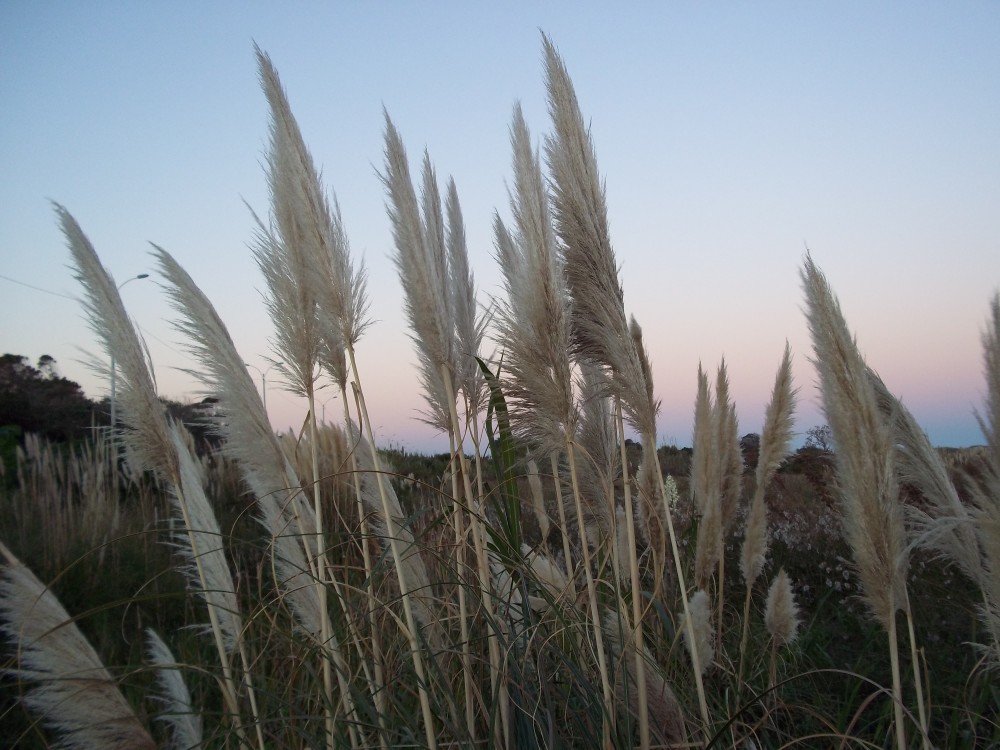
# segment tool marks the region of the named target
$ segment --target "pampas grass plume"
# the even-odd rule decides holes
[[[532,147],[530,135],[519,106],[515,106],[510,136],[513,155],[514,186],[510,193],[510,206],[514,221],[514,232],[509,231],[498,216],[494,220],[497,254],[506,289],[506,300],[499,305],[497,318],[499,338],[504,348],[505,391],[513,428],[518,437],[537,447],[537,455],[542,456],[563,448],[567,437],[575,433],[578,415],[574,398],[570,351],[570,314],[563,269],[551,223],[550,207],[537,151]]]
[[[906,578],[908,559],[902,512],[898,499],[898,486],[894,468],[893,436],[886,421],[879,412],[875,392],[867,375],[867,369],[827,280],[807,254],[802,273],[807,302],[807,315],[815,353],[815,363],[820,375],[824,410],[837,444],[836,463],[846,530],[863,587],[864,597],[874,616],[888,632],[896,609],[907,608]]]
[[[781,461],[787,453],[792,434],[796,390],[792,388],[790,347],[786,344],[782,361],[776,376],[771,398],[766,410],[756,474],[756,487],[749,514],[740,558],[741,572],[747,586],[751,587],[762,571],[766,560],[768,543],[765,492]]]
[[[797,638],[800,621],[798,608],[795,602],[790,580],[785,570],[781,569],[775,577],[770,587],[766,601],[765,616],[765,625],[774,642],[779,646],[788,646]]]
[[[182,673],[169,647],[151,627],[146,630],[147,638],[147,654],[150,661],[156,669],[156,678],[161,692],[154,699],[164,707],[156,718],[170,725],[172,732],[172,740],[169,747],[178,750],[185,750],[202,746],[203,724],[201,715],[194,710],[190,694]]]
[[[698,662],[701,666],[702,674],[705,674],[713,662],[715,654],[714,647],[714,640],[715,636],[711,621],[712,615],[712,602],[707,592],[699,589],[690,599],[689,604],[690,622],[694,635]],[[692,645],[688,635],[689,629],[685,626],[684,631],[685,640],[690,653]]]
[[[152,750],[156,746],[96,653],[49,588],[44,585],[1,543],[0,552],[5,562],[0,584],[0,615],[4,622],[1,630],[15,643],[19,661],[13,673],[33,685],[23,700],[29,708],[43,717],[46,723],[60,735],[59,747],[75,749],[106,748],[110,750]]]

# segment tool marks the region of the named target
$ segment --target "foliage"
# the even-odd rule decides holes
[[[27,357],[7,353],[0,357],[0,426],[15,426],[23,433],[32,433],[54,441],[66,441],[84,438],[89,430],[106,422],[105,416],[95,403],[86,398],[80,385],[58,375],[55,360],[47,355],[42,356],[34,368]]]

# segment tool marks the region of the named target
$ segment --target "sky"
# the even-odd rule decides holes
[[[368,268],[373,324],[357,347],[364,388],[379,441],[419,452],[446,451],[448,441],[418,420],[423,401],[405,319],[381,181],[383,107],[401,132],[413,166],[426,148],[442,180],[455,177],[482,305],[503,292],[490,229],[494,210],[509,218],[510,120],[519,101],[538,144],[548,132],[540,32],[550,35],[567,65],[596,147],[627,309],[642,324],[653,365],[660,443],[690,445],[698,363],[713,374],[724,357],[743,433],[759,430],[786,339],[793,350],[799,434],[823,422],[798,276],[806,249],[826,274],[866,358],[939,446],[983,443],[974,414],[985,402],[981,345],[991,299],[1000,282],[1000,3],[778,3],[398,2],[126,2],[74,3],[7,0],[0,4],[0,289],[5,303],[0,325],[0,350],[36,359],[47,353],[95,399],[110,389],[80,362],[99,350],[82,312],[52,200],[74,214],[118,284],[150,272],[122,288],[122,298],[149,345],[161,394],[182,401],[202,398],[149,255],[151,241],[171,252],[213,301],[256,379],[273,360],[263,281],[250,252],[252,209],[266,215],[269,200],[263,166],[269,120],[252,53],[255,42],[271,56],[326,187],[339,202],[353,252]],[[266,383],[269,414],[276,429],[300,428],[306,408],[271,372]],[[330,389],[318,397],[329,422],[343,412]]]

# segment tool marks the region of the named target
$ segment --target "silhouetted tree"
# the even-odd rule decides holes
[[[744,465],[744,470],[750,472],[755,472],[759,459],[761,439],[760,435],[756,433],[749,433],[740,438],[740,444]]]
[[[0,357],[0,426],[12,426],[20,429],[21,433],[35,433],[53,441],[66,441],[84,437],[91,427],[106,422],[95,403],[86,398],[82,388],[78,383],[59,376],[55,359],[45,354],[38,361],[38,367],[33,367],[27,357],[8,353]]]
[[[829,425],[824,424],[815,426],[806,431],[805,447],[815,448],[826,453],[834,453],[834,443],[832,430]]]

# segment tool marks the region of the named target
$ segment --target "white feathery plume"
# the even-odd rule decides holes
[[[33,685],[23,699],[28,708],[42,716],[46,724],[60,736],[57,747],[69,750],[96,748],[115,750],[154,750],[155,744],[94,650],[52,592],[1,543],[0,552],[5,562],[0,580],[0,617],[4,622],[1,629],[16,645],[17,665],[11,673]]]
[[[690,631],[694,633],[696,651],[702,674],[706,673],[714,659],[714,631],[712,625],[712,607],[711,600],[706,591],[699,589],[690,599],[688,608],[691,628],[684,627],[684,636],[689,652],[691,651]]]
[[[269,57],[255,46],[263,87],[271,108],[272,122],[272,139],[268,162],[274,214],[284,243],[295,242],[311,272],[306,276],[312,287],[312,293],[329,325],[337,331],[339,339],[348,344],[356,343],[369,323],[366,273],[363,263],[355,268],[336,198],[330,205],[324,192],[320,175],[306,146],[277,73]]]
[[[790,580],[785,570],[781,568],[770,586],[766,602],[765,613],[765,623],[768,631],[776,646],[789,646],[797,637],[800,623],[799,618],[799,611],[794,599]]]
[[[820,374],[824,411],[837,444],[836,461],[846,531],[853,550],[866,601],[876,619],[888,630],[896,609],[908,609],[906,586],[908,560],[902,510],[898,498],[898,486],[894,469],[894,435],[879,411],[875,391],[867,375],[867,368],[826,279],[807,254],[802,272],[806,295],[808,320],[815,352],[814,362]]]
[[[125,310],[113,280],[101,264],[92,246],[74,219],[62,207],[57,208],[81,281],[87,294],[86,308],[91,324],[106,347],[112,347],[121,371],[122,416],[126,426],[122,436],[140,460],[168,483],[184,520],[185,540],[194,568],[192,583],[207,603],[211,630],[223,673],[223,691],[227,708],[234,714],[237,733],[245,740],[230,656],[241,629],[235,598],[226,595],[234,589],[217,532],[214,539],[220,549],[216,550],[210,537],[199,536],[214,520],[214,514],[204,495],[204,489],[197,480],[197,465],[181,432],[166,416],[157,396],[147,358]],[[247,682],[248,694],[256,714],[255,695]],[[263,746],[263,737],[258,724],[258,743]],[[240,649],[245,668],[247,664],[245,651]],[[200,548],[201,542],[208,545],[206,551]]]
[[[275,555],[275,572],[300,627],[315,638],[320,634],[320,606],[315,586],[307,585],[314,577],[302,542],[315,533],[314,512],[301,490],[295,470],[282,451],[264,411],[260,395],[223,322],[212,304],[187,273],[166,250],[157,247],[154,254],[163,275],[168,280],[167,292],[173,306],[183,317],[174,326],[188,338],[187,347],[203,368],[191,373],[205,385],[206,392],[216,398],[225,417],[213,426],[222,437],[225,454],[237,462],[244,479],[257,498],[263,525],[271,534]]]
[[[721,511],[721,542],[723,543],[736,519],[742,494],[743,462],[739,439],[739,429],[735,406],[730,397],[729,379],[724,358],[719,367],[716,385],[715,414],[717,435],[716,448],[719,465],[719,499]]]
[[[781,461],[787,453],[792,434],[796,390],[792,388],[790,347],[786,344],[782,362],[776,375],[771,398],[766,410],[756,474],[756,486],[748,517],[740,558],[741,572],[748,588],[753,585],[765,565],[768,548],[767,515],[765,492]]]
[[[303,253],[295,251],[296,244],[285,245],[275,225],[265,225],[261,219],[254,215],[257,226],[250,247],[268,288],[263,300],[275,328],[270,345],[279,358],[272,364],[285,378],[285,387],[294,394],[307,397],[313,386],[321,342],[318,333],[317,309],[310,285],[304,283],[309,276]]]
[[[475,280],[469,264],[464,222],[454,179],[449,179],[446,196],[446,241],[450,290],[452,295],[452,308],[455,322],[456,372],[457,381],[465,395],[469,415],[479,412],[482,407],[485,394],[485,381],[476,359],[479,354],[489,319],[488,315],[478,313]]]
[[[807,253],[801,273],[807,304],[807,316],[815,354],[814,364],[819,372],[824,411],[837,445],[835,457],[846,535],[852,549],[865,600],[873,616],[887,632],[892,670],[896,741],[899,750],[906,748],[896,620],[896,613],[900,608],[906,613],[915,673],[917,668],[912,616],[906,585],[909,557],[895,466],[894,434],[891,425],[879,411],[876,393],[867,374],[867,367],[848,328],[837,301],[826,279]],[[922,728],[927,726],[918,678],[917,695]]]
[[[163,406],[159,401],[146,349],[135,331],[122,302],[115,281],[103,266],[92,245],[76,221],[63,206],[55,204],[55,209],[72,255],[77,278],[84,287],[85,297],[83,304],[89,322],[107,356],[115,361],[117,370],[117,403],[123,425],[118,433],[129,445],[130,455],[138,464],[134,470],[155,469],[164,476],[176,476],[177,468]],[[95,365],[94,369],[100,374],[108,373],[105,365]]]
[[[385,151],[385,172],[381,177],[387,191],[387,209],[392,225],[396,251],[394,258],[405,295],[405,307],[420,362],[422,385],[429,409],[424,414],[424,421],[443,431],[447,431],[450,423],[450,407],[446,383],[442,381],[442,364],[447,368],[454,393],[455,379],[454,355],[455,341],[451,296],[448,286],[447,260],[439,195],[429,157],[424,160],[423,219],[411,179],[405,149],[397,130],[386,112]]]
[[[577,356],[590,359],[610,370],[609,394],[620,398],[626,419],[642,435],[656,435],[655,419],[660,405],[650,398],[647,375],[631,337],[624,311],[623,294],[609,232],[605,194],[599,175],[594,148],[583,119],[569,75],[552,42],[543,35],[549,108],[555,134],[546,139],[546,153],[550,172],[556,230],[562,244],[561,249],[572,311],[572,345]]]
[[[707,374],[699,363],[697,379],[697,392],[694,410],[694,422],[692,442],[693,450],[690,491],[697,513],[703,516],[708,499],[714,485],[713,473],[715,468],[714,455],[714,444],[715,436],[712,424],[713,405]]]
[[[152,628],[147,628],[147,655],[149,660],[156,669],[156,678],[160,693],[153,698],[164,707],[155,718],[170,725],[172,737],[168,747],[172,750],[186,750],[202,746],[203,738],[202,717],[193,707],[191,696],[181,670],[168,646]]]
[[[170,430],[174,449],[179,461],[179,484],[171,488],[175,510],[182,525],[176,535],[177,545],[187,563],[185,571],[191,586],[216,613],[222,632],[227,654],[231,654],[242,635],[242,624],[231,572],[224,550],[223,537],[214,512],[205,493],[202,466],[185,441],[185,429],[173,423]]]
[[[574,435],[578,417],[574,396],[570,360],[570,316],[562,266],[552,228],[549,203],[537,151],[532,146],[529,131],[519,105],[514,108],[511,132],[514,184],[509,196],[515,231],[513,238],[498,217],[494,220],[498,260],[503,273],[507,295],[498,312],[498,327],[504,348],[505,392],[514,430],[518,437],[537,447],[539,456],[564,448],[567,434]]]

